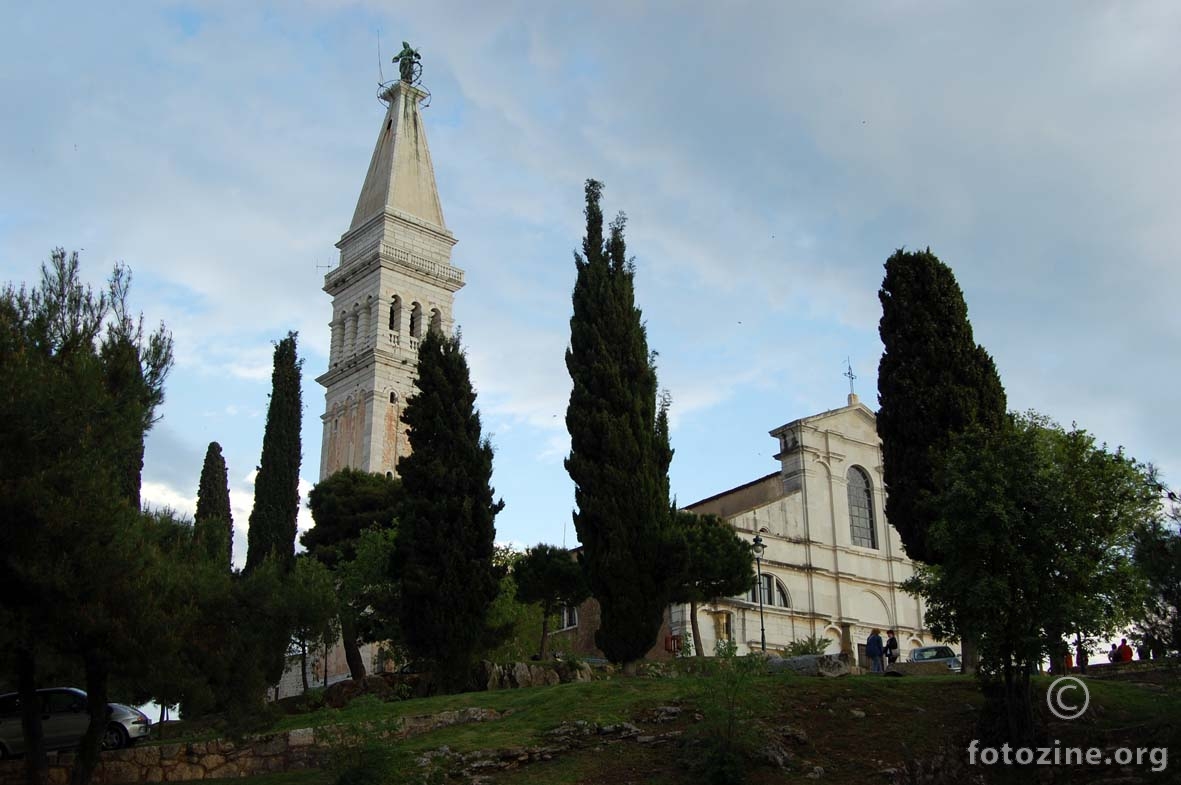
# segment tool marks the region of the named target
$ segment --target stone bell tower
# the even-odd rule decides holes
[[[380,93],[387,109],[350,226],[336,245],[340,252],[339,265],[325,276],[323,290],[332,297],[330,368],[316,379],[326,390],[320,480],[345,467],[398,476],[398,461],[409,452],[406,427],[401,421],[401,412],[413,390],[419,341],[430,328],[451,334],[454,293],[463,286],[463,272],[449,263],[456,240],[445,224],[419,105],[428,94],[404,79]]]

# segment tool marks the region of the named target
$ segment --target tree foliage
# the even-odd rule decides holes
[[[939,462],[938,492],[931,500],[940,513],[929,530],[930,545],[942,556],[941,563],[923,568],[905,587],[926,598],[928,623],[934,636],[951,641],[971,632],[979,644],[981,672],[992,678],[995,702],[1004,705],[1002,734],[1014,741],[1028,741],[1032,728],[1029,680],[1043,656],[1061,654],[1064,635],[1110,633],[1124,625],[1143,595],[1131,559],[1134,531],[1160,513],[1157,500],[1145,468],[1118,451],[1110,452],[1081,429],[1064,430],[1041,416],[1012,417],[999,431],[972,430],[953,437]]]
[[[493,564],[495,517],[503,507],[491,486],[493,449],[482,434],[467,362],[457,337],[448,338],[431,329],[420,343],[416,392],[408,401],[402,417],[408,426],[412,452],[399,463],[405,497],[397,550],[402,583],[401,626],[404,642],[413,657],[433,663],[435,675],[443,689],[464,687],[472,660],[492,644],[487,613],[497,594],[502,571]]]
[[[539,655],[542,659],[546,658],[550,616],[559,608],[565,606],[577,606],[589,596],[589,589],[582,566],[567,549],[542,543],[528,549],[517,562],[513,571],[516,584],[516,597],[520,602],[540,604],[541,609],[542,625]]]
[[[1181,651],[1181,531],[1178,527],[1181,517],[1175,493],[1162,488],[1167,503],[1167,519],[1158,519],[1150,521],[1135,533],[1134,562],[1147,585],[1144,607],[1137,612],[1136,635],[1155,656]]]
[[[928,502],[937,492],[937,456],[953,435],[972,427],[999,428],[1005,418],[1006,397],[991,356],[974,340],[963,295],[950,268],[929,251],[909,252],[899,249],[887,261],[879,297],[883,309],[879,329],[884,348],[878,371],[879,405],[877,428],[882,441],[887,518],[899,533],[908,555],[913,559],[937,564],[941,556],[929,544],[927,533],[939,512]]]
[[[254,571],[267,557],[276,559],[285,573],[293,567],[299,503],[298,483],[301,454],[300,432],[302,412],[300,383],[302,360],[297,359],[296,347],[297,333],[289,332],[287,336],[276,344],[272,378],[272,389],[265,426],[261,459],[255,481],[254,505],[249,520],[246,572]]]
[[[172,339],[163,327],[145,336],[141,320],[129,317],[129,271],[117,264],[102,293],[82,284],[77,255],[56,249],[33,290],[6,286],[0,296],[0,542],[0,589],[5,599],[0,614],[0,663],[25,697],[27,706],[46,666],[71,667],[84,674],[91,722],[77,758],[73,779],[76,784],[89,781],[105,726],[108,684],[122,673],[142,666],[153,645],[167,645],[166,614],[162,610],[160,584],[165,578],[137,504],[144,434],[154,421],[172,359]],[[23,718],[31,781],[37,782],[46,773],[39,715],[30,709]]]
[[[690,616],[696,656],[704,656],[701,646],[702,639],[698,619],[698,604],[722,597],[738,595],[751,589],[755,582],[755,574],[752,568],[753,558],[750,544],[740,538],[726,521],[715,515],[699,515],[686,511],[676,511],[674,521],[686,544],[687,558],[680,582],[674,589],[671,601],[690,604]]]
[[[356,558],[357,544],[363,532],[373,529],[394,531],[402,496],[401,480],[383,475],[346,468],[321,481],[310,491],[308,504],[315,522],[313,527],[302,535],[301,541],[311,556],[331,571],[337,572]],[[358,587],[360,594],[340,593],[340,622],[347,661],[353,679],[365,678],[366,672],[359,648],[359,641],[367,638],[357,627],[358,616],[368,608],[370,614],[377,608],[390,608],[393,597],[375,597],[372,582]]]
[[[610,660],[627,664],[642,658],[655,642],[678,570],[663,567],[678,564],[683,551],[672,529],[667,470],[672,453],[668,443],[667,414],[658,417],[656,372],[640,310],[634,305],[634,263],[627,258],[622,213],[611,223],[609,236],[604,238],[600,182],[586,181],[586,233],[581,254],[575,253],[577,277],[572,297],[571,337],[565,360],[574,385],[565,420],[571,436],[571,453],[564,463],[575,484],[576,509],[573,518],[583,550],[590,587],[601,608],[601,623],[595,642]]]
[[[207,557],[220,564],[228,571],[232,570],[233,526],[227,468],[220,445],[215,441],[209,444],[200,476],[195,517],[196,537]]]

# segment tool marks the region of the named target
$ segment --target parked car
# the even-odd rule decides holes
[[[947,646],[940,645],[915,648],[908,653],[908,661],[914,663],[945,663],[950,670],[957,673],[961,672],[962,668],[961,658]]]
[[[42,729],[47,750],[69,749],[79,746],[89,724],[85,692],[75,688],[51,688],[36,691],[41,704]],[[127,746],[149,735],[151,722],[147,715],[133,707],[111,702],[108,706],[108,724],[102,739],[102,749],[115,749]],[[20,697],[18,693],[0,694],[0,759],[23,754],[25,750],[21,721]]]

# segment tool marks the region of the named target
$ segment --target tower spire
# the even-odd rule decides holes
[[[420,221],[439,231],[447,232],[439,198],[429,149],[418,105],[427,97],[426,91],[400,79],[380,95],[388,107],[351,223],[350,231],[357,229],[375,217],[387,212]]]

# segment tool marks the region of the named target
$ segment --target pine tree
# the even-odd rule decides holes
[[[681,580],[674,593],[673,602],[689,602],[694,647],[697,656],[704,656],[701,633],[698,620],[698,604],[719,598],[741,594],[751,589],[755,581],[755,574],[752,570],[753,557],[750,544],[738,536],[730,525],[716,515],[699,515],[686,511],[677,511],[674,520],[687,545],[688,558]]]
[[[604,239],[600,182],[586,181],[586,231],[582,254],[575,253],[577,278],[572,298],[571,338],[565,361],[574,383],[565,420],[571,436],[571,454],[564,463],[576,487],[575,525],[582,547],[592,594],[600,603],[601,623],[595,642],[610,660],[628,665],[643,657],[655,642],[677,570],[665,568],[684,554],[671,525],[667,470],[671,460],[665,406],[658,415],[656,374],[640,310],[634,305],[634,266],[626,256],[622,213],[610,225],[610,236]]]
[[[937,516],[927,503],[936,492],[937,458],[952,437],[975,425],[994,431],[1005,422],[1006,397],[992,358],[974,339],[963,296],[950,268],[929,251],[909,252],[900,249],[887,260],[885,277],[879,295],[883,310],[879,331],[885,349],[878,370],[879,404],[877,427],[883,446],[887,518],[900,534],[907,554],[913,559],[937,564],[941,555],[929,546],[927,532]]]
[[[300,426],[302,413],[300,384],[302,360],[297,359],[296,346],[297,333],[291,332],[275,346],[271,397],[267,414],[260,465],[256,476],[254,504],[249,520],[246,572],[254,570],[269,556],[278,561],[284,573],[289,572],[293,565],[299,503],[298,485],[301,456]]]
[[[345,468],[318,483],[309,494],[308,504],[314,521],[313,527],[302,535],[301,542],[312,557],[338,576],[356,557],[357,545],[363,533],[371,529],[391,531],[395,528],[402,496],[401,480],[383,475]],[[367,676],[359,646],[358,620],[362,613],[371,620],[378,611],[374,604],[388,607],[389,602],[375,602],[368,585],[363,596],[353,597],[342,586],[340,600],[340,624],[344,649],[351,676],[356,681]]]
[[[81,282],[78,256],[56,249],[36,288],[5,286],[0,293],[0,521],[0,596],[4,596],[0,628],[0,681],[16,684],[24,699],[23,725],[29,782],[43,781],[46,770],[41,718],[32,695],[39,682],[51,674],[49,664],[85,675],[89,724],[75,760],[72,783],[85,785],[95,768],[101,737],[107,727],[107,683],[143,668],[145,655],[158,649],[167,633],[159,588],[164,575],[154,557],[137,504],[139,459],[137,450],[163,396],[163,383],[172,363],[172,341],[164,327],[148,336],[124,328],[139,323],[127,318],[129,273],[122,265],[114,269],[105,292],[97,295]],[[111,362],[110,346],[121,346],[118,363]]]
[[[530,548],[517,562],[513,570],[516,586],[516,600],[527,604],[536,603],[541,605],[542,617],[541,639],[538,656],[544,660],[547,654],[547,647],[550,617],[562,606],[576,606],[585,600],[589,593],[585,573],[578,562],[568,550],[543,543]]]
[[[399,465],[405,497],[397,549],[402,581],[401,625],[406,645],[414,658],[431,662],[439,685],[446,689],[463,688],[473,659],[491,643],[487,613],[497,594],[502,571],[493,565],[495,517],[503,507],[491,486],[493,449],[483,436],[468,367],[458,337],[448,338],[431,329],[420,344],[415,394],[408,401],[402,417],[408,426],[412,452]]]
[[[200,478],[195,518],[195,526],[198,543],[213,560],[223,563],[227,570],[232,570],[233,524],[229,493],[227,468],[220,445],[212,441],[208,446]]]

